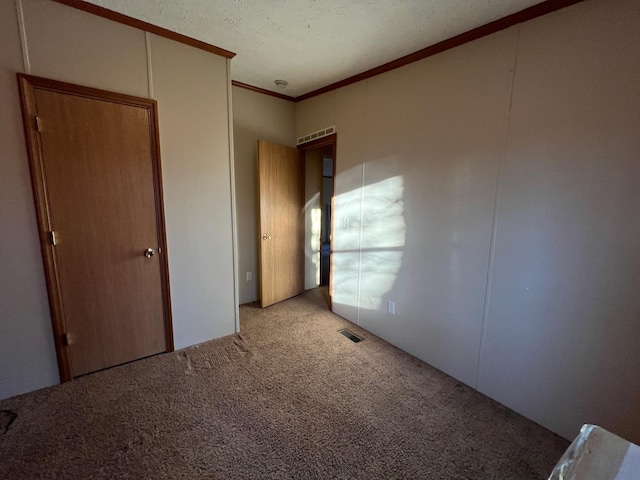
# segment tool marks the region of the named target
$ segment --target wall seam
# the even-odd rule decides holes
[[[153,74],[151,52],[151,34],[145,30],[145,40],[146,54],[147,64],[148,94],[149,98],[153,99],[154,95],[153,84]]]
[[[356,307],[356,324],[360,326],[361,296],[362,270],[363,235],[364,225],[364,203],[365,173],[366,164],[365,155],[365,148],[366,142],[363,141],[363,145],[361,153],[362,173],[361,177],[360,200],[359,242],[358,255],[358,277]],[[366,133],[367,123],[366,124],[368,105],[368,78],[365,82],[364,117],[365,118],[363,137],[366,137]]]
[[[20,35],[20,40],[23,59],[24,72],[31,75],[31,68],[28,47],[26,31],[23,8],[22,0],[16,0],[15,4]]]
[[[483,348],[486,340],[488,314],[490,302],[493,273],[493,267],[495,255],[495,245],[497,232],[498,218],[498,211],[500,204],[500,194],[504,164],[506,153],[512,104],[520,36],[520,25],[516,25],[516,36],[513,49],[511,65],[511,79],[508,93],[509,97],[504,119],[502,141],[498,170],[495,183],[495,191],[492,222],[491,238],[490,242],[486,281],[480,340],[478,350],[476,376],[474,384],[474,389],[478,390],[479,388],[482,371]]]
[[[230,172],[229,178],[230,184],[231,216],[232,238],[232,255],[233,269],[235,329],[236,333],[240,333],[239,304],[239,286],[238,263],[237,224],[236,203],[234,143],[233,126],[232,93],[231,74],[231,61],[227,57],[226,62],[227,86],[228,135],[229,164]]]

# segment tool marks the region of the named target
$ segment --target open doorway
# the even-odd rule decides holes
[[[322,289],[329,308],[331,308],[332,281],[331,264],[332,215],[334,188],[336,139],[334,135],[300,145],[305,165],[305,235],[304,243],[305,247],[305,290],[317,288]]]
[[[321,200],[322,206],[321,225],[320,248],[320,280],[319,285],[328,288],[330,276],[331,229],[332,207],[332,201],[334,190],[334,171],[333,146],[327,146],[322,148],[322,191]]]

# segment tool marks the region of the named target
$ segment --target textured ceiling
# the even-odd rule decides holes
[[[232,62],[232,79],[291,96],[298,96],[372,68],[541,2],[540,0],[209,0],[87,0],[92,3],[237,53]],[[290,85],[284,90],[275,88],[274,79],[286,79]]]

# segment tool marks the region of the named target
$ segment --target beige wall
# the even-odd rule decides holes
[[[289,146],[295,146],[295,103],[233,86],[233,116],[236,198],[238,240],[239,302],[243,304],[258,300],[258,231],[257,160],[257,140],[263,140]],[[247,281],[246,272],[253,272],[253,281]]]
[[[640,441],[640,361],[637,345],[640,341],[639,297],[640,216],[640,139],[640,55],[640,4],[633,0],[587,1],[374,78],[297,104],[298,136],[335,123],[338,137],[334,246],[334,310],[340,314],[567,438],[574,437],[583,423],[597,423],[636,442]],[[396,301],[396,315],[387,314],[387,300]]]
[[[334,125],[335,120],[336,98],[336,93],[335,91],[314,97],[302,102],[296,103],[296,138],[322,129],[329,126]]]
[[[113,22],[64,6],[41,0],[20,0],[24,15],[26,45],[30,68],[30,74],[62,81],[143,97],[149,97],[145,35],[143,31]]]
[[[2,207],[0,221],[0,309],[0,399],[59,382],[30,184],[15,74],[21,72],[137,96],[158,98],[173,315],[176,348],[184,347],[235,331],[232,220],[230,182],[227,62],[219,57],[150,35],[150,57],[148,53],[145,33],[53,2],[41,0],[13,1],[3,0],[0,4],[1,39],[0,88],[2,122],[0,152]],[[18,12],[23,12],[24,37],[21,43]]]
[[[227,80],[227,62],[225,58],[151,34],[150,43],[150,63],[153,81],[153,95],[158,103],[170,277],[174,326],[175,348],[181,348],[233,333],[235,329],[235,314],[236,310],[233,256],[229,130],[227,111],[227,89],[231,88]]]
[[[0,0],[0,99],[0,214],[0,399],[57,383],[59,379],[45,283],[32,196],[29,170],[26,154],[17,89],[16,72],[23,71],[23,64],[15,3]]]

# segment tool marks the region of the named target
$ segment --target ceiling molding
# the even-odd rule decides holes
[[[62,4],[123,24],[136,28],[206,51],[230,59],[237,54],[221,48],[169,30],[128,16],[108,9],[82,0],[52,0],[55,2]]]
[[[281,99],[295,102],[297,98],[290,96],[258,87],[241,82],[232,79],[232,85],[241,88],[271,96]]]
[[[290,96],[233,80],[231,85],[289,101],[299,102],[378,75],[407,65],[511,27],[584,1],[585,0],[547,0],[543,2],[435,44],[363,72],[296,97]],[[227,50],[146,22],[128,16],[82,0],[53,0],[53,1],[123,24],[136,28],[228,58],[233,58],[236,54]]]
[[[402,57],[369,70],[294,98],[296,102],[308,99],[357,82],[367,79],[423,59],[470,42],[513,26],[539,17],[578,3],[584,0],[548,0],[541,3],[489,23]]]

